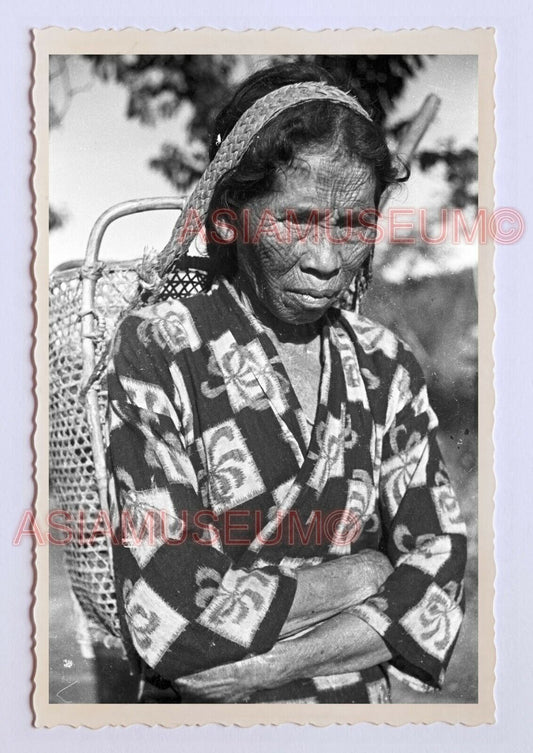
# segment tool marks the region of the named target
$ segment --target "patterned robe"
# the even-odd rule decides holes
[[[313,565],[370,548],[384,552],[395,568],[378,593],[351,610],[380,634],[394,655],[389,664],[358,672],[304,679],[281,688],[254,694],[251,702],[388,702],[387,672],[392,670],[419,690],[439,688],[464,615],[463,577],[466,557],[465,527],[436,441],[437,420],[428,402],[423,375],[410,350],[388,330],[354,314],[331,309],[324,318],[321,348],[322,373],[316,421],[310,429],[272,340],[241,304],[231,285],[221,281],[205,294],[143,308],[124,319],[117,333],[109,375],[109,441],[110,503],[118,542],[113,554],[121,625],[129,653],[168,680],[268,651],[275,643],[290,610],[296,587],[295,572],[302,564]]]

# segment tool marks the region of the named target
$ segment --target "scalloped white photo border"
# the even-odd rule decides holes
[[[290,54],[298,53],[345,54],[469,54],[478,56],[479,138],[479,204],[490,212],[494,207],[494,158],[496,142],[494,119],[494,86],[496,51],[493,28],[467,30],[432,28],[389,32],[359,29],[313,32],[280,28],[270,31],[231,32],[205,28],[195,31],[85,31],[50,28],[34,31],[34,84],[32,94],[35,148],[33,177],[35,237],[33,269],[35,284],[35,395],[37,404],[34,435],[36,496],[35,509],[38,521],[45,518],[48,507],[48,109],[48,56],[64,54],[165,54],[185,53],[196,54]],[[441,722],[477,725],[495,721],[494,685],[495,651],[494,640],[494,587],[495,571],[493,522],[495,485],[492,436],[494,416],[493,347],[495,314],[493,261],[495,249],[488,243],[479,255],[479,446],[479,524],[479,617],[478,702],[474,704],[396,704],[386,705],[304,704],[164,704],[50,704],[48,696],[48,662],[49,572],[47,547],[35,547],[35,668],[33,700],[36,727],[66,725],[98,728],[107,725],[145,724],[168,727],[213,724],[248,726],[259,724],[310,724],[318,726],[364,722],[394,725]]]

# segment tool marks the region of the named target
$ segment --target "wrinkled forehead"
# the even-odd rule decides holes
[[[300,151],[296,156],[291,165],[279,167],[270,198],[276,205],[283,202],[307,205],[318,208],[347,208],[352,207],[367,208],[374,205],[375,179],[371,168],[343,150],[333,148],[328,150]]]

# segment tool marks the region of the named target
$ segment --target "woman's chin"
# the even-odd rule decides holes
[[[268,324],[268,319],[271,317],[284,325],[292,327],[297,326],[310,325],[319,321],[330,307],[334,304],[334,300],[327,298],[317,298],[310,296],[297,295],[290,293],[284,296],[258,298],[259,302],[265,313],[268,312],[266,322]]]
[[[326,312],[329,306],[325,307],[319,307],[305,308],[297,310],[286,310],[278,314],[278,319],[288,325],[296,326],[301,325],[308,325],[319,321]]]
[[[292,291],[287,295],[286,307],[287,311],[293,312],[294,317],[298,320],[298,323],[304,323],[308,324],[319,320],[336,301],[337,297],[329,295],[320,296],[313,294]]]

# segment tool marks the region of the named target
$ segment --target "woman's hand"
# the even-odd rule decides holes
[[[239,702],[246,699],[259,689],[277,686],[278,680],[271,681],[272,673],[268,671],[268,666],[263,657],[268,655],[256,656],[237,662],[219,666],[178,679],[173,683],[182,694],[182,702],[187,703],[189,698],[196,701],[232,703]]]
[[[355,615],[344,613],[323,622],[317,627],[294,639],[280,641],[267,653],[230,664],[220,666],[178,679],[175,684],[182,693],[182,699],[186,704],[189,698],[195,701],[234,703],[247,699],[258,691],[280,687],[298,679],[358,671],[391,660],[392,654],[379,635],[370,626]]]

